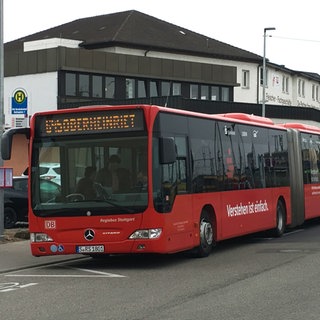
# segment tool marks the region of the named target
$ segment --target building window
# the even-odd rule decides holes
[[[150,93],[150,97],[157,97],[159,96],[158,89],[158,85],[156,81],[150,81],[150,89],[149,87]]]
[[[170,82],[164,81],[162,81],[161,84],[161,95],[164,96],[170,96]]]
[[[65,86],[64,90],[66,96],[72,96],[94,98],[114,98],[115,90],[115,77],[104,77],[103,75],[93,74],[92,75],[88,74],[77,73],[65,72]]]
[[[115,96],[115,78],[113,77],[107,77],[109,76],[105,77],[105,97],[108,98],[113,99]]]
[[[98,74],[88,74],[72,72],[65,72],[65,83],[64,92],[65,96],[69,96],[81,98],[81,97],[97,99],[115,99],[117,90],[117,98],[122,99],[128,99],[154,97],[165,96],[163,97],[174,96],[182,96],[187,97],[189,88],[189,99],[196,99],[218,101],[229,101],[232,93],[232,88],[228,87],[214,86],[210,86],[206,84],[188,83],[183,84],[179,82],[165,81],[155,79],[127,78],[109,76]],[[125,83],[125,92],[124,90]]]
[[[318,86],[314,84],[312,86],[312,100],[315,101],[319,102],[319,86]]]
[[[98,76],[94,75],[92,77],[92,91],[93,97],[97,98],[101,98],[103,97],[102,84],[102,76]]]
[[[85,74],[80,74],[79,77],[79,95],[83,97],[89,97],[89,75]]]
[[[172,85],[172,95],[175,96],[180,96],[181,94],[181,83],[176,83],[175,81]]]
[[[211,86],[206,85],[190,84],[190,99],[199,99],[203,100],[222,101],[230,101],[230,97],[231,91],[229,87],[225,87]]]
[[[227,87],[222,87],[221,90],[221,101],[230,101],[230,89]]]
[[[198,85],[194,84],[191,84],[190,87],[190,99],[198,99]]]
[[[161,84],[161,95],[164,96],[172,96],[170,95],[176,96],[180,96],[181,94],[181,83],[176,82],[162,81]]]
[[[209,100],[209,87],[206,85],[201,85],[201,99],[204,100]]]
[[[304,97],[305,95],[305,81],[301,79],[298,79],[298,96],[300,97]]]
[[[211,100],[215,101],[219,101],[220,100],[219,87],[215,86],[211,86]]]
[[[285,93],[289,93],[289,77],[288,77],[284,75],[282,77],[282,92]]]
[[[127,78],[126,81],[126,98],[128,99],[135,98],[135,79],[131,79]]]
[[[138,98],[145,98],[147,96],[146,93],[146,88],[145,81],[141,80],[138,80]]]
[[[242,88],[247,88],[248,90],[249,86],[249,71],[247,70],[242,70]]]
[[[66,79],[65,90],[65,94],[68,96],[76,96],[76,74],[72,73],[66,73],[65,77]]]
[[[315,101],[315,86],[313,83],[312,88],[312,100]]]

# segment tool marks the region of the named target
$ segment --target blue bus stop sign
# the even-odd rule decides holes
[[[14,92],[14,93],[11,100],[12,108],[12,115],[27,115],[28,113],[28,98],[26,93],[23,89],[19,89]]]

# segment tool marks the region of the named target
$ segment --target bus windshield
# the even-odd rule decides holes
[[[68,136],[58,139],[50,137],[38,137],[33,144],[31,173],[31,201],[34,214],[38,216],[71,216],[136,213],[144,211],[147,206],[147,137],[145,131],[137,133],[120,133]],[[46,189],[40,187],[41,178],[50,181]]]

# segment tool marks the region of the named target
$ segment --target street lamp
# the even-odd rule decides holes
[[[272,27],[268,27],[270,28],[264,28],[264,38],[263,55],[263,90],[262,107],[262,117],[265,117],[265,104],[266,100],[265,96],[266,82],[266,33],[267,31],[276,30],[276,28]]]

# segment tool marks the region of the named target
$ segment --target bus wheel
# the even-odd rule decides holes
[[[200,244],[196,249],[194,254],[198,257],[206,257],[211,253],[212,249],[215,244],[213,227],[212,225],[212,221],[210,218],[210,216],[207,211],[203,211],[201,215],[200,222]]]
[[[276,211],[277,217],[276,227],[273,231],[272,229],[272,236],[275,237],[280,237],[284,234],[285,230],[286,220],[285,213],[285,209],[283,204],[282,201],[278,201],[277,206],[277,213]]]

